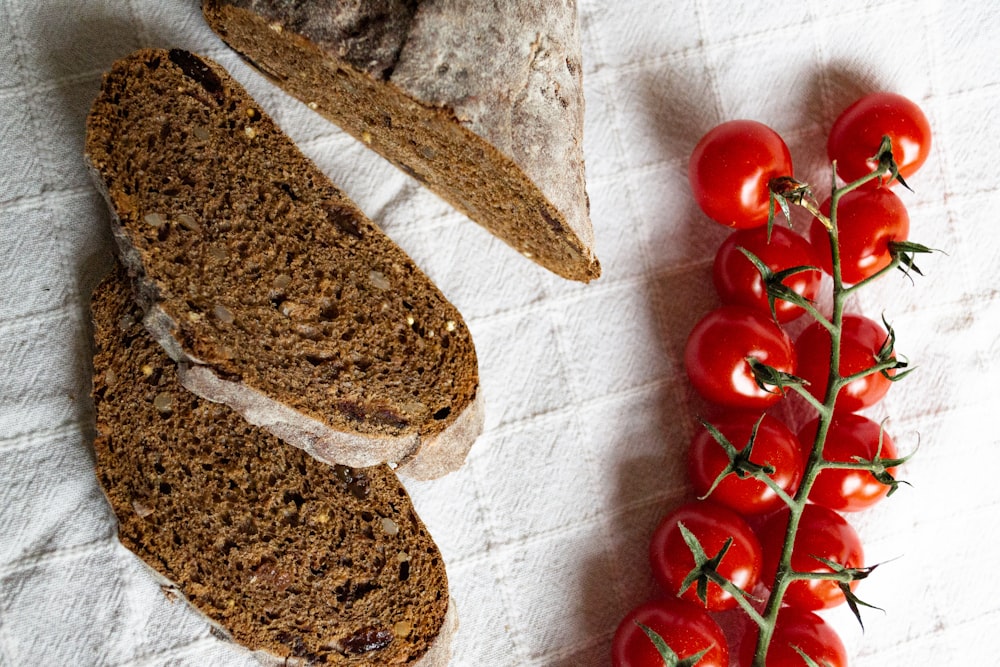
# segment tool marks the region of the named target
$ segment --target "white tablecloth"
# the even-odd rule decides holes
[[[92,474],[93,413],[89,395],[88,292],[112,262],[107,211],[89,181],[81,157],[85,115],[110,62],[141,46],[181,47],[204,53],[226,65],[313,159],[410,253],[466,316],[477,344],[488,411],[486,429],[462,470],[434,483],[408,483],[417,507],[443,551],[461,618],[453,665],[607,665],[611,635],[622,614],[653,592],[645,545],[659,517],[690,495],[682,461],[698,407],[680,366],[683,341],[695,319],[717,303],[708,278],[711,257],[726,231],[698,214],[687,192],[685,159],[700,135],[720,120],[749,116],[773,126],[789,143],[799,176],[825,185],[824,135],[839,110],[865,91],[886,88],[909,96],[924,108],[936,133],[932,155],[904,198],[911,213],[913,239],[948,252],[923,261],[925,278],[892,277],[865,294],[852,306],[875,317],[884,312],[898,330],[898,346],[918,369],[879,406],[903,450],[920,449],[901,475],[913,484],[874,510],[851,517],[865,541],[869,562],[886,562],[858,591],[886,612],[867,611],[864,634],[844,608],[825,614],[841,633],[857,667],[996,663],[1000,598],[996,427],[1000,266],[998,166],[1000,162],[1000,13],[992,3],[883,0],[784,3],[770,10],[741,1],[580,0],[587,112],[585,141],[593,219],[604,276],[589,286],[562,281],[525,260],[354,141],[263,81],[220,42],[201,19],[197,0],[0,0],[0,513],[0,665],[238,665],[247,660],[211,636],[206,626],[181,605],[171,603],[115,539],[113,518]]]

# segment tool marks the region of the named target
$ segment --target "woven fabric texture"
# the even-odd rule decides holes
[[[774,127],[789,144],[800,179],[826,185],[825,135],[838,112],[863,93],[879,89],[901,92],[923,106],[935,131],[933,154],[903,196],[911,214],[913,239],[943,251],[921,264],[926,277],[891,277],[859,295],[851,309],[892,321],[902,350],[918,370],[871,413],[888,419],[900,449],[919,452],[900,472],[913,485],[876,508],[850,518],[864,539],[869,562],[885,563],[859,589],[862,598],[886,610],[866,612],[864,634],[844,607],[823,613],[841,634],[857,667],[993,663],[1000,617],[1000,581],[989,569],[1000,546],[1000,493],[992,463],[1000,442],[988,416],[996,412],[1000,316],[1000,232],[997,227],[1000,105],[1000,19],[992,3],[880,0],[806,1],[773,9],[735,0],[579,0],[585,83],[588,186],[603,277],[588,286],[564,281],[531,264],[355,141],[270,85],[224,46],[203,22],[197,0],[0,0],[0,472],[0,665],[150,666],[251,664],[248,657],[217,639],[193,612],[162,594],[158,584],[115,538],[115,522],[93,475],[89,292],[113,262],[107,212],[81,159],[85,116],[111,61],[143,46],[180,47],[205,54],[226,66],[306,153],[412,256],[467,318],[476,342],[487,409],[486,429],[463,469],[435,482],[408,483],[415,505],[444,553],[461,622],[452,665],[583,667],[609,664],[609,644],[619,618],[655,591],[645,551],[658,518],[691,496],[682,461],[700,405],[685,379],[681,356],[687,332],[717,301],[709,279],[712,256],[727,231],[704,218],[689,197],[686,158],[701,135],[721,120],[750,117]]]

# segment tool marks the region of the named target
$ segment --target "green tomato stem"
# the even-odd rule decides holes
[[[754,475],[754,477],[766,485],[787,505],[794,503],[794,498],[787,493],[771,476],[762,471],[761,471]]]
[[[824,215],[812,201],[804,200],[796,202],[817,218],[827,229],[830,245],[833,300],[831,317],[827,319],[816,313],[810,313],[830,332],[831,348],[826,396],[820,401],[798,384],[793,387],[816,411],[819,417],[816,435],[806,463],[802,479],[794,497],[786,501],[789,511],[788,523],[778,565],[769,596],[758,624],[760,628],[752,667],[765,667],[767,652],[787,588],[796,579],[820,578],[820,574],[796,572],[791,565],[793,549],[801,518],[813,485],[819,473],[828,464],[822,454],[833,416],[835,400],[840,389],[856,375],[845,378],[839,375],[844,311],[849,297],[858,287],[872,283],[869,279],[848,288],[843,284],[837,220],[838,202],[843,196],[887,172],[888,168],[884,165],[862,178],[838,188],[836,184],[836,163],[832,170],[832,187],[829,216]],[[822,578],[838,578],[840,573],[823,573]],[[878,366],[865,371],[862,375],[878,372],[882,369]]]
[[[844,288],[845,295],[848,297],[856,291],[863,288],[869,284],[876,281],[892,271],[898,268],[900,264],[900,257],[893,257],[889,264],[878,271],[874,274],[853,285]]]
[[[867,377],[883,371],[887,371],[897,366],[895,360],[891,360],[886,362],[875,365],[871,367],[848,376],[844,376],[839,380],[837,390],[853,381]]]
[[[810,303],[806,302],[799,305],[812,319],[820,324],[829,331],[832,332],[834,328],[833,323],[828,319],[814,306]]]
[[[747,593],[738,587],[731,581],[714,570],[711,570],[707,573],[710,580],[718,585],[732,596],[743,610],[759,627],[763,627],[765,620],[760,614],[752,605],[747,596]]]
[[[850,583],[855,580],[855,576],[848,569],[840,572],[804,572],[794,571],[789,573],[789,578],[793,580],[817,580],[834,581],[844,583]]]

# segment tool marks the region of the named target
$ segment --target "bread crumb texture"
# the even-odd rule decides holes
[[[97,415],[96,472],[119,520],[121,542],[175,585],[188,601],[248,649],[264,651],[295,664],[335,665],[408,664],[425,654],[438,635],[448,607],[448,584],[440,553],[414,511],[407,494],[387,465],[358,470],[324,465],[239,418],[230,408],[195,397],[178,383],[174,364],[141,326],[142,312],[135,305],[121,271],[105,280],[93,297],[96,342],[94,396]]]
[[[86,152],[113,208],[121,256],[138,282],[138,297],[146,309],[156,305],[169,318],[172,337],[187,359],[208,367],[221,378],[251,389],[339,431],[376,437],[429,436],[443,432],[475,397],[478,389],[478,365],[472,339],[460,314],[405,254],[308,160],[219,65],[185,51],[143,50],[116,63],[104,79],[102,90],[89,116]]]

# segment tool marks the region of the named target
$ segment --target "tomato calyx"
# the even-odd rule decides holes
[[[819,573],[793,573],[791,577],[802,579],[819,579],[836,581],[847,602],[848,606],[863,630],[864,626],[860,611],[861,606],[884,612],[886,610],[861,600],[854,592],[850,584],[866,579],[880,564],[862,567],[847,567],[829,559],[818,556],[812,556],[818,561],[830,568],[831,572]]]
[[[900,457],[882,457],[885,449],[894,450],[884,428],[884,424],[879,424],[878,439],[877,446],[874,454],[871,458],[855,455],[849,460],[836,460],[824,459],[820,467],[824,469],[849,471],[848,470],[866,471],[879,483],[888,488],[885,498],[893,495],[901,485],[912,486],[908,481],[898,479],[893,475],[893,471],[911,459],[916,451]],[[867,420],[857,414],[850,414],[847,418],[852,418],[855,422]],[[848,506],[835,509],[848,510]],[[888,438],[889,446],[885,445]]]
[[[901,485],[912,486],[908,481],[896,479],[890,471],[906,462],[912,457],[912,453],[904,457],[889,459],[884,459],[877,456],[872,459],[857,457],[851,462],[824,462],[823,468],[832,469],[855,470],[866,470],[882,485],[889,487],[886,497],[893,495]]]
[[[779,207],[787,221],[791,226],[791,213],[789,204],[801,205],[814,200],[811,186],[790,176],[780,176],[772,179],[768,182],[769,200],[768,229],[772,226],[775,220],[776,212],[775,205]]]
[[[807,667],[826,667],[818,663],[809,655],[797,645],[792,645],[791,647],[795,652],[799,656],[801,657]]]
[[[705,493],[699,499],[707,499],[725,478],[730,475],[735,475],[740,479],[754,478],[766,484],[787,504],[793,501],[786,491],[770,477],[777,471],[775,467],[767,463],[763,464],[754,463],[751,459],[759,428],[767,413],[762,413],[753,426],[747,442],[742,449],[737,449],[723,433],[714,425],[704,420],[700,420],[712,437],[723,449],[729,458],[729,464],[723,468]]]
[[[875,364],[869,372],[877,372],[891,382],[900,381],[915,369],[908,368],[909,364],[905,358],[900,358],[895,351],[896,333],[883,314],[882,320],[887,332],[885,340],[875,357]],[[849,377],[843,379],[847,382],[854,378]],[[901,370],[903,372],[895,372]]]
[[[777,310],[777,301],[782,300],[799,307],[808,312],[816,312],[814,302],[788,286],[785,281],[795,275],[808,272],[819,271],[818,267],[807,265],[794,266],[779,271],[775,271],[756,255],[745,247],[737,248],[754,266],[760,274],[772,317],[775,321],[780,323]]]
[[[695,534],[688,529],[683,523],[679,522],[677,526],[694,559],[695,565],[681,583],[679,587],[679,594],[694,586],[699,600],[706,605],[708,598],[708,583],[714,583],[728,593],[746,610],[756,612],[748,601],[753,597],[719,572],[719,566],[734,542],[733,537],[727,538],[715,556],[709,557]]]
[[[884,174],[889,174],[889,184],[894,180],[899,182],[906,189],[912,191],[899,172],[899,167],[893,155],[891,137],[887,135],[883,135],[879,150],[871,159],[878,164],[878,168],[876,172],[880,171]]]
[[[766,392],[780,396],[784,396],[789,388],[807,385],[807,381],[802,378],[769,365],[752,356],[748,356],[744,359],[751,371],[754,381],[758,388]]]
[[[663,638],[663,637],[650,627],[636,620],[636,624],[646,635],[659,653],[664,663],[665,667],[695,667],[700,660],[713,648],[709,646],[699,652],[682,659],[674,651]]]
[[[889,487],[886,497],[893,495],[901,485],[912,486],[908,481],[896,479],[892,474],[891,470],[905,463],[913,456],[914,452],[902,457],[885,459],[878,455],[869,460],[862,457],[855,457],[851,462],[829,461],[824,462],[823,467],[829,469],[862,470],[868,471],[882,485]]]
[[[678,667],[728,667],[730,663],[729,649],[725,634],[708,612],[696,603],[669,596],[649,599],[630,610],[620,622],[612,640],[611,667],[663,667],[664,663]],[[662,644],[667,646],[666,652],[659,650]]]
[[[908,276],[912,272],[923,277],[924,273],[915,265],[915,258],[917,254],[928,254],[941,251],[936,250],[915,242],[907,241],[894,241],[888,243],[889,252],[896,264],[898,269]]]

